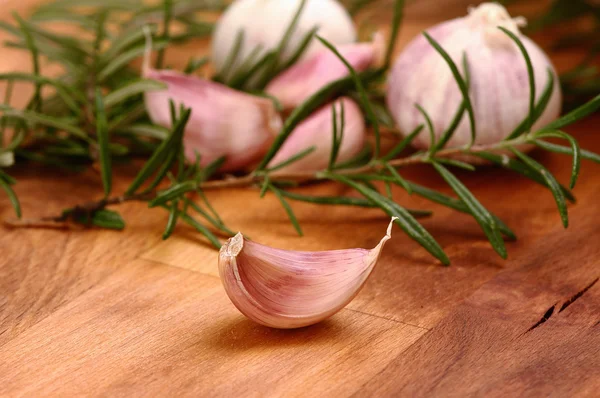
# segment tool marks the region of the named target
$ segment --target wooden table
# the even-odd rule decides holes
[[[124,204],[120,209],[129,224],[124,232],[94,230],[72,231],[0,229],[0,396],[81,395],[124,396],[321,396],[473,396],[597,396],[600,382],[600,165],[585,163],[576,192],[578,203],[570,207],[571,227],[563,231],[551,194],[540,186],[505,171],[491,168],[458,174],[489,209],[505,220],[519,235],[519,242],[508,244],[509,261],[498,259],[473,219],[396,191],[396,200],[412,207],[434,209],[435,215],[423,223],[441,243],[454,264],[444,268],[397,229],[371,279],[353,303],[331,319],[313,327],[288,331],[271,330],[246,320],[229,301],[217,276],[217,254],[190,229],[182,225],[168,242],[159,238],[168,216],[161,210],[149,210],[142,204]],[[259,242],[288,249],[311,250],[374,246],[389,221],[377,211],[294,205],[307,236],[298,238],[273,196],[260,201],[255,190],[212,192],[211,199],[232,229],[244,231]],[[98,198],[101,191],[100,178],[92,172],[77,176],[27,165],[13,173],[20,181],[17,187],[27,218],[56,213],[68,205]],[[585,148],[600,152],[599,120],[598,116],[571,128]],[[537,152],[534,156],[564,181],[568,181],[570,158]],[[426,166],[407,170],[407,177],[450,193],[441,180]],[[5,52],[0,66],[3,71],[21,68],[28,63],[25,53]],[[122,168],[114,190],[123,190],[135,170]],[[0,217],[12,217],[7,197],[0,195]],[[343,192],[337,186],[310,187],[310,193]],[[422,22],[410,22],[403,38],[413,36]],[[11,2],[21,10],[32,2]]]

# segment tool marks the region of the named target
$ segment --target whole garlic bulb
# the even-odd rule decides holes
[[[529,54],[534,68],[537,102],[548,81],[548,67],[552,72],[557,82],[556,72],[549,59],[535,43],[520,33],[519,27],[526,22],[521,18],[512,19],[504,7],[494,3],[485,3],[471,10],[468,16],[444,22],[428,30],[429,34],[445,49],[457,65],[462,65],[463,52],[467,55],[470,77],[470,97],[473,105],[477,127],[476,144],[483,145],[496,143],[508,136],[529,113],[529,89],[527,68],[522,54],[516,45],[498,26],[508,29],[519,37]],[[437,138],[449,127],[462,101],[462,95],[447,64],[421,34],[409,44],[396,61],[390,76],[387,99],[388,107],[399,128],[406,134],[425,122],[424,117],[415,107],[418,102],[431,117]],[[534,129],[547,124],[560,114],[562,97],[559,85],[555,82],[554,91],[547,107],[535,125]],[[466,113],[447,147],[458,147],[470,143],[470,126]],[[421,133],[412,143],[419,148],[428,148],[430,144],[430,135]]]
[[[241,48],[233,65],[227,66],[230,71],[234,71],[259,45],[263,54],[277,47],[301,4],[301,0],[237,0],[232,3],[220,18],[215,29],[212,40],[212,60],[217,72],[222,72],[240,31],[244,31],[244,40]],[[299,46],[301,42],[311,29],[318,27],[318,34],[336,46],[352,43],[356,40],[357,34],[351,17],[341,4],[336,0],[307,0],[295,29],[284,53],[284,58],[289,57]],[[303,54],[304,58],[310,56],[320,49],[324,48],[321,43],[314,39]]]

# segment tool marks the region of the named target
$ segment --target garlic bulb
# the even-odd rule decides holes
[[[245,316],[256,322],[269,327],[285,329],[305,327],[327,319],[343,308],[356,296],[371,273],[385,244],[391,237],[393,218],[388,227],[386,235],[373,250],[354,249],[318,252],[300,252],[277,249],[246,240],[240,232],[221,248],[219,255],[219,273],[226,292],[233,303]]]
[[[156,124],[170,128],[172,123],[170,113],[169,100],[193,109],[183,137],[186,159],[193,163],[196,159],[196,153],[201,155],[200,166],[205,166],[225,155],[226,160],[220,170],[227,171],[241,169],[258,160],[264,155],[282,126],[282,121],[271,100],[237,91],[223,85],[196,77],[168,70],[153,70],[149,64],[149,49],[148,47],[143,69],[144,77],[166,83],[168,89],[157,91],[146,91],[145,96],[145,105],[151,120]]]
[[[218,73],[223,72],[228,56],[235,44],[239,32],[244,31],[244,40],[234,63],[227,66],[229,71],[234,71],[255,49],[260,47],[263,54],[269,51],[276,49],[301,4],[301,0],[236,0],[228,8],[220,18],[215,29],[212,40],[212,60]],[[351,43],[356,40],[357,34],[352,19],[342,5],[336,0],[307,0],[300,17],[297,25],[283,54],[285,60],[298,48],[305,37],[313,28],[318,27],[318,34],[335,45],[341,45]],[[313,40],[304,53],[305,58],[310,56],[323,47],[317,40]]]
[[[286,110],[295,108],[324,86],[331,82],[349,75],[348,69],[338,57],[328,49],[324,49],[297,63],[277,76],[270,82],[265,91],[278,99]],[[356,70],[360,72],[382,64],[385,53],[385,39],[381,33],[376,33],[371,43],[359,43],[343,45],[337,49],[340,53],[352,66]]]
[[[524,58],[515,43],[497,27],[501,26],[515,33],[523,43],[531,58],[534,67],[536,86],[536,95],[539,99],[548,80],[548,67],[556,77],[556,73],[549,59],[535,43],[520,33],[519,28],[525,21],[521,18],[512,19],[504,7],[495,3],[485,3],[470,11],[468,16],[445,22],[432,28],[427,31],[448,53],[457,65],[462,65],[463,52],[467,56],[470,75],[470,94],[477,123],[477,133],[476,144],[484,145],[499,142],[510,134],[529,113],[529,93],[528,76]],[[424,122],[424,117],[415,108],[415,104],[420,104],[430,115],[438,139],[450,124],[462,101],[462,96],[447,64],[423,36],[419,36],[410,43],[397,59],[390,76],[387,99],[389,109],[401,131],[408,133]],[[559,84],[555,83],[549,104],[533,128],[548,124],[559,115],[562,101]],[[452,139],[448,142],[447,147],[458,147],[470,143],[470,126],[465,114]],[[430,134],[420,134],[413,142],[418,148],[428,148],[430,144]]]
[[[363,149],[366,138],[366,130],[364,118],[358,105],[351,98],[343,97],[334,102],[320,108],[297,126],[271,161],[268,167],[273,167],[314,146],[315,150],[308,155],[272,173],[279,174],[290,172],[320,171],[327,168],[332,150],[332,144],[334,131],[333,126],[333,108],[335,107],[337,118],[337,125],[339,130],[344,125],[343,135],[336,163],[342,163],[353,158]],[[344,117],[342,121],[342,106]]]

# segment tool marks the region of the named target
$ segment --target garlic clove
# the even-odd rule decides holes
[[[327,168],[332,148],[333,128],[332,115],[333,107],[335,107],[338,120],[338,129],[341,129],[342,121],[342,103],[344,110],[344,133],[338,156],[337,163],[342,163],[351,159],[359,153],[364,147],[366,139],[366,128],[364,118],[358,105],[351,98],[343,97],[334,102],[322,107],[297,126],[269,164],[269,167],[273,167],[310,148],[315,147],[313,152],[301,159],[273,172],[274,175],[292,172],[320,171]]]
[[[535,125],[534,129],[542,127],[559,116],[562,97],[555,69],[546,55],[534,42],[520,33],[519,28],[525,21],[521,18],[512,19],[500,4],[485,3],[471,10],[468,16],[441,23],[426,31],[445,49],[463,73],[462,64],[463,52],[467,57],[471,79],[470,94],[477,124],[476,145],[490,145],[502,141],[529,113],[529,90],[525,61],[517,46],[497,26],[503,26],[517,34],[524,44],[532,60],[536,83],[536,102],[540,97],[549,79],[547,69],[551,70],[555,77],[554,91],[547,107]],[[387,105],[401,132],[408,133],[424,122],[424,118],[415,108],[415,103],[419,103],[431,116],[437,139],[448,128],[462,101],[462,96],[447,64],[423,36],[418,35],[402,52],[395,62],[388,81]],[[470,126],[466,114],[446,147],[460,147],[470,143]],[[419,148],[429,148],[431,144],[429,134],[421,133],[412,143]]]
[[[290,24],[300,5],[302,0],[237,0],[232,2],[217,22],[211,43],[212,51],[211,58],[217,72],[222,73],[226,68],[230,71],[235,71],[257,47],[262,48],[262,55],[277,48],[285,32]],[[295,29],[283,54],[283,59],[288,59],[300,45],[302,41],[313,28],[318,27],[318,34],[335,45],[343,45],[355,42],[357,35],[353,20],[346,9],[336,0],[306,0],[305,4]],[[227,66],[228,56],[234,47],[239,31],[244,31],[244,39],[234,63]],[[313,40],[304,52],[303,57],[308,57],[324,48],[318,40]]]
[[[328,49],[323,49],[311,57],[292,66],[277,76],[270,82],[265,91],[278,99],[286,110],[295,108],[320,89],[329,83],[349,75],[348,69],[338,57]],[[385,40],[383,35],[378,32],[370,43],[358,43],[341,46],[337,49],[341,54],[352,66],[356,70],[360,72],[382,64],[385,54]]]
[[[166,90],[148,91],[144,94],[146,110],[154,123],[168,128],[172,127],[169,103],[171,99],[176,105],[182,104],[192,110],[183,138],[185,156],[188,161],[196,162],[196,154],[201,155],[200,165],[205,166],[225,155],[226,161],[221,167],[221,171],[230,171],[245,168],[265,154],[282,126],[282,121],[271,99],[250,95],[211,81],[169,70],[155,70],[150,65],[152,42],[150,31],[144,27],[146,36],[146,49],[142,69],[143,77],[163,82],[168,86]]]
[[[390,239],[394,218],[389,224],[386,235],[374,249],[354,249],[318,252],[300,252],[277,249],[246,240],[240,232],[221,248],[219,255],[219,273],[226,292],[233,303],[245,316],[258,323],[270,327],[284,329],[299,328],[315,324],[330,317],[342,309],[356,296],[375,267],[385,243]]]

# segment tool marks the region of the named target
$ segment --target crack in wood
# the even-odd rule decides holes
[[[530,332],[540,326],[544,323],[549,320],[554,313],[554,311],[558,303],[556,303],[546,311],[546,312],[541,319],[537,322],[530,328],[526,331],[526,333]]]
[[[590,289],[600,280],[600,278],[596,278],[592,283],[579,292],[577,293],[564,303],[559,311],[559,313],[563,311],[567,308],[573,303],[580,298]]]

